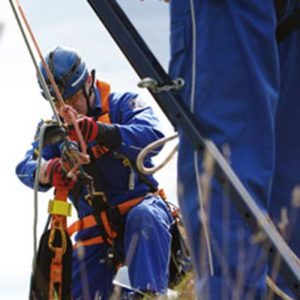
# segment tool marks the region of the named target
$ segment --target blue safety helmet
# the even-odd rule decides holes
[[[45,56],[45,60],[62,95],[63,99],[66,99],[72,96],[78,91],[83,88],[85,83],[88,76],[88,71],[85,64],[81,59],[79,55],[73,50],[59,47],[58,47],[51,51]],[[51,96],[57,98],[54,90],[49,80],[45,69],[41,63],[40,66],[40,70],[49,89]],[[42,92],[43,96],[45,97],[44,93]],[[39,81],[40,87],[41,85]]]

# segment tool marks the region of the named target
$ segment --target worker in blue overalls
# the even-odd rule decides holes
[[[70,49],[58,47],[46,55],[45,59],[60,90],[66,106],[62,109],[57,101],[56,109],[70,110],[78,114],[77,123],[87,146],[91,161],[89,165],[83,167],[88,174],[93,177],[96,191],[103,193],[109,206],[118,208],[119,215],[107,215],[109,223],[117,234],[112,250],[109,233],[104,230],[107,224],[98,224],[92,227],[84,228],[95,212],[91,204],[84,198],[88,191],[82,182],[73,178],[68,178],[65,163],[61,158],[62,143],[47,144],[42,151],[43,163],[40,170],[39,191],[46,191],[53,187],[70,189],[70,198],[77,209],[80,225],[72,228],[81,228],[76,237],[77,242],[73,254],[72,299],[82,299],[88,295],[92,299],[108,299],[113,289],[112,279],[119,264],[127,264],[132,287],[137,290],[153,294],[164,294],[168,286],[168,270],[171,240],[170,227],[173,222],[173,218],[158,189],[158,183],[151,175],[142,180],[135,168],[134,162],[140,150],[148,144],[164,136],[159,127],[159,122],[152,109],[141,101],[136,94],[128,93],[119,94],[110,92],[110,86],[106,83],[95,79],[95,71],[89,72],[85,64],[76,52]],[[37,164],[36,152],[39,141],[36,139],[22,161],[17,165],[16,172],[20,180],[29,187],[33,187]],[[41,66],[41,70],[52,96],[56,97],[53,88],[49,82],[45,69]],[[69,127],[69,136],[72,141],[79,142],[74,128]],[[79,241],[84,254],[84,258],[80,257],[77,246]],[[146,161],[146,165],[151,166],[151,156],[158,153],[153,151]]]
[[[299,97],[299,69],[294,65],[299,63],[299,32],[290,38],[279,52],[275,31],[280,20],[273,0],[253,1],[171,0],[170,4],[171,14],[171,50],[170,73],[172,78],[182,77],[185,81],[185,85],[181,92],[183,99],[199,122],[203,135],[212,140],[227,158],[233,169],[262,210],[266,211],[271,203],[278,216],[278,206],[280,202],[287,204],[292,187],[299,182],[299,164],[292,165],[299,154],[299,140],[295,139],[298,121],[297,108]],[[178,166],[179,201],[190,243],[196,276],[196,287],[198,299],[264,299],[266,292],[267,258],[259,245],[229,199],[232,195],[225,178],[220,178],[217,168],[210,184],[210,199],[204,203],[199,178],[203,172],[204,153],[200,151],[196,152],[179,129],[180,143]],[[288,16],[300,1],[285,1],[284,5]],[[277,127],[275,131],[275,118],[280,92],[281,96],[277,118]],[[272,198],[270,198],[275,164],[276,169]],[[278,138],[275,158],[275,133]],[[299,236],[295,247],[299,253]],[[280,71],[280,57],[282,61],[282,71]],[[292,122],[286,127],[292,115]],[[291,150],[291,144],[297,147]]]

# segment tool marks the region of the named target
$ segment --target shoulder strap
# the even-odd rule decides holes
[[[283,9],[284,8],[285,0],[274,0],[275,7],[277,15],[278,16],[279,16]]]
[[[97,120],[100,122],[108,124],[111,124],[111,122],[109,114],[109,108],[110,110],[109,104],[110,86],[109,84],[102,81],[96,81],[96,85],[99,90],[101,94],[101,103],[102,113],[98,118]]]
[[[283,40],[290,34],[294,31],[298,29],[300,29],[300,8],[294,11],[294,13],[281,23],[277,26],[276,33],[277,41],[280,42]]]

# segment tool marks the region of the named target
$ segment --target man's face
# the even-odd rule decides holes
[[[78,114],[86,115],[88,110],[86,100],[83,89],[80,89],[78,92],[69,98],[65,99],[64,101],[66,105],[69,105],[76,110]]]
[[[76,110],[78,114],[85,115],[88,113],[87,100],[83,89],[80,89],[79,91],[69,98],[63,100],[65,104],[70,106]],[[85,88],[88,92],[89,91],[93,82],[92,76],[88,76],[87,80],[85,84]],[[88,99],[90,107],[93,107],[95,96],[93,92],[89,97],[89,99]],[[56,103],[56,107],[59,111],[60,105],[57,101]]]

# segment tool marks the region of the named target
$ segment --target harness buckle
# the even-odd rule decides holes
[[[89,203],[90,206],[94,207],[96,204],[97,202],[97,207],[99,204],[99,208],[98,206],[97,209],[102,210],[102,209],[107,207],[108,203],[107,198],[105,194],[106,193],[95,191],[93,191],[93,192],[85,196],[85,200]]]

